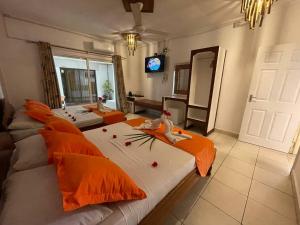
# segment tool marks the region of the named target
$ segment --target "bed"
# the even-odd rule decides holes
[[[102,132],[102,129],[97,129],[84,132],[85,136],[100,148],[101,151],[118,165],[146,192],[147,196],[145,200],[136,201],[128,203],[118,203],[113,207],[116,207],[113,214],[102,223],[105,224],[126,224],[131,225],[140,223],[143,218],[182,180],[195,169],[195,160],[193,156],[167,144],[158,140],[154,142],[152,150],[150,151],[148,143],[139,147],[140,142],[135,142],[132,146],[128,147],[124,146],[125,139],[125,135],[140,132],[132,129],[132,127],[124,123],[119,123],[107,127],[107,132]],[[157,168],[152,168],[151,165],[154,160],[159,164]],[[118,139],[110,139],[113,134],[120,136]]]
[[[82,130],[86,130],[98,127],[102,125],[103,119],[102,117],[92,112],[88,112],[84,107],[80,106],[71,106],[67,108],[67,113],[62,109],[52,109],[52,110],[56,116],[63,118],[73,123]],[[24,113],[25,109],[20,107],[15,113],[12,121],[9,125],[8,128],[14,140],[17,141],[30,136],[36,134],[38,130],[42,128],[44,124],[32,119]],[[73,121],[72,116],[75,116],[76,120],[77,121]]]
[[[164,210],[174,202],[174,200],[178,199],[180,194],[188,191],[188,187],[192,185],[195,177],[199,177],[196,173],[195,158],[194,156],[159,140],[155,141],[150,152],[149,142],[140,146],[141,142],[135,142],[128,146],[123,145],[127,138],[126,134],[139,133],[143,132],[135,130],[129,125],[125,123],[117,123],[106,127],[91,130],[84,132],[85,137],[96,145],[106,157],[110,159],[123,169],[136,183],[141,188],[146,192],[147,198],[142,200],[134,201],[126,201],[106,205],[111,209],[112,213],[103,221],[96,225],[118,225],[153,224],[154,220],[156,225],[162,217]],[[155,168],[151,166],[154,160],[159,164]],[[113,135],[117,135],[116,139],[111,138]],[[156,213],[158,210],[160,213]]]

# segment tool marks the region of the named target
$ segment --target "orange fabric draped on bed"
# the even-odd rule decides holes
[[[155,130],[142,130],[146,133],[154,136],[158,139],[164,142],[174,146],[178,148],[195,156],[196,164],[199,172],[202,177],[206,176],[211,166],[214,161],[216,155],[216,151],[214,147],[214,143],[210,140],[208,138],[185,131],[175,127],[173,130],[175,132],[180,130],[184,134],[192,135],[192,139],[186,139],[176,142],[178,143],[173,144],[165,137],[163,133],[164,129],[164,124],[159,129]],[[146,120],[143,118],[136,119],[125,121],[128,125],[133,126],[138,126]]]
[[[124,121],[126,120],[126,118],[123,112],[119,111],[113,110],[110,112],[101,112],[97,109],[97,105],[95,104],[93,104],[84,106],[86,108],[104,118],[103,119],[104,124],[108,125]]]

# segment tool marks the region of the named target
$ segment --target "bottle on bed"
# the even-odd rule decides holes
[[[102,97],[98,97],[97,103],[97,107],[98,111],[104,111],[104,106],[102,102],[103,101]]]

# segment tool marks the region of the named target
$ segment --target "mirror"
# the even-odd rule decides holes
[[[211,85],[213,77],[214,72],[213,72],[216,60],[216,56],[214,52],[208,51],[201,52],[196,52],[192,55],[191,70],[191,79],[189,97],[189,104],[192,105],[202,107],[208,107],[211,95],[212,88]]]
[[[175,68],[174,86],[174,94],[176,94],[187,95],[188,93],[189,74],[190,66],[189,64],[186,64],[182,65],[176,65]]]

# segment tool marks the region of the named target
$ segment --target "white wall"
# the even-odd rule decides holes
[[[33,40],[34,41],[44,41],[49,42],[52,44],[75,48],[80,49],[84,49],[84,43],[89,42],[94,42],[102,44],[103,48],[114,50],[112,42],[96,40],[90,37],[74,33],[52,28],[26,22],[22,22],[14,19],[8,19],[0,15],[0,61],[2,72],[3,81],[7,94],[8,99],[16,108],[23,104],[25,98],[31,98],[43,101],[44,97],[42,87],[42,71],[40,65],[40,61],[38,49],[36,44],[28,43],[22,40],[18,40],[10,38],[8,36],[17,38]]]
[[[161,77],[158,74],[150,75],[145,74],[144,62],[145,56],[153,55],[157,48],[155,44],[143,44],[142,46],[138,46],[134,56],[128,56],[127,46],[122,42],[117,44],[116,49],[117,54],[123,55],[126,59],[122,61],[125,83],[126,92],[128,93],[130,91],[136,94],[140,94],[144,95],[149,98],[151,97],[152,88],[151,84],[156,77]],[[157,94],[161,93],[158,90]]]
[[[168,78],[166,82],[163,75],[156,75],[146,76],[143,71],[137,64],[144,65],[144,56],[148,56],[153,54],[154,50],[153,46],[146,48],[139,48],[135,57],[128,57],[127,63],[127,67],[133,68],[135,65],[135,69],[128,74],[128,70],[124,71],[127,88],[135,88],[144,89],[145,96],[152,99],[161,100],[162,96],[172,94],[173,76],[175,64],[190,62],[190,50],[220,45],[227,50],[227,55],[222,86],[217,119],[216,128],[235,133],[239,133],[240,128],[252,74],[256,53],[259,47],[291,42],[296,42],[300,40],[300,29],[298,29],[300,18],[300,3],[296,1],[285,7],[278,10],[273,10],[271,14],[266,17],[262,28],[254,30],[249,30],[247,26],[234,29],[231,25],[217,30],[202,34],[186,37],[169,40],[167,46],[169,50],[168,57],[169,71],[166,73]],[[138,82],[134,87],[128,84],[128,80],[132,80],[133,76]]]

